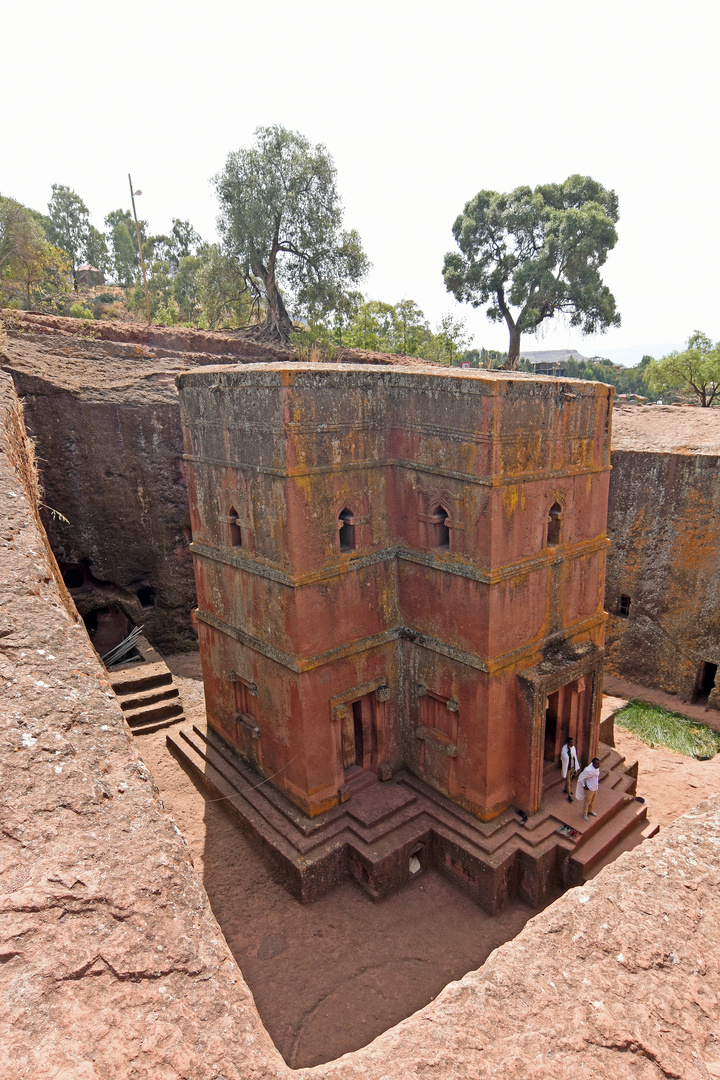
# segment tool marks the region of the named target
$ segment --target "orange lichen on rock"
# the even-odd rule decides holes
[[[585,760],[597,750],[604,616],[602,605],[608,462],[607,434],[595,430],[608,411],[612,388],[491,372],[402,370],[366,366],[260,364],[246,367],[197,369],[178,378],[188,469],[203,669],[210,727],[311,818],[318,817],[382,771],[408,770],[485,822],[512,806],[531,814],[541,806],[544,762],[555,760],[569,732]],[[546,699],[565,687],[561,710],[547,712]],[[230,536],[232,514],[244,523],[240,547]]]

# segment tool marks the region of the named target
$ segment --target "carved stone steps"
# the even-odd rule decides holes
[[[108,675],[126,720],[134,735],[147,734],[185,719],[177,687],[174,684],[170,670],[155,651],[147,647],[148,654],[159,658],[151,662],[136,663],[109,671]]]
[[[196,781],[208,790],[260,842],[278,866],[292,892],[303,902],[319,897],[349,875],[375,898],[385,897],[410,880],[412,867],[431,865],[460,885],[484,908],[494,914],[510,897],[519,896],[535,905],[564,881],[569,858],[607,825],[607,836],[574,865],[573,876],[586,864],[592,865],[617,833],[624,835],[627,824],[622,812],[632,799],[624,790],[621,757],[615,753],[604,755],[608,767],[598,800],[600,819],[583,822],[580,802],[569,805],[555,783],[551,785],[543,810],[524,823],[511,808],[490,822],[482,822],[405,770],[383,783],[370,776],[358,777],[345,801],[315,819],[308,818],[288,798],[241,759],[211,728],[187,725],[167,733],[167,747]]]
[[[566,879],[568,884],[580,884],[587,879],[603,859],[621,844],[626,835],[638,827],[643,828],[647,825],[647,809],[645,804],[632,799],[614,812],[598,819],[591,830],[587,832],[569,860]]]

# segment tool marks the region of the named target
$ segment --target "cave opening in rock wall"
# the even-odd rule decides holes
[[[715,681],[717,673],[717,664],[707,661],[702,661],[697,673],[694,693],[692,697],[693,702],[699,704],[707,704],[710,695],[715,685]]]
[[[133,621],[119,605],[113,603],[96,607],[82,617],[93,645],[99,654],[103,656],[113,649],[126,638],[135,625]]]

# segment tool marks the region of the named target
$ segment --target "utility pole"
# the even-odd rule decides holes
[[[137,236],[144,287],[146,299],[147,315],[147,324],[151,326],[150,302],[141,238],[135,203],[135,195],[130,174],[128,174],[133,212]],[[137,195],[141,195],[141,191],[138,191]]]

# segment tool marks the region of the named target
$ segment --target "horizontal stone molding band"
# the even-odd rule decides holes
[[[234,566],[292,588],[304,587],[336,578],[360,569],[395,559],[404,560],[490,585],[520,577],[547,567],[587,556],[608,549],[610,542],[606,537],[600,537],[562,550],[562,554],[553,554],[553,549],[548,549],[541,555],[491,571],[484,570],[456,555],[442,559],[432,553],[413,550],[398,545],[365,555],[353,556],[316,571],[293,576],[267,561],[227,549],[216,548],[198,541],[193,541],[190,548],[194,556]]]
[[[498,488],[531,482],[605,473],[611,469],[606,463],[600,466],[569,466],[558,469],[549,468],[543,471],[508,473],[504,475],[484,476],[451,470],[437,464],[429,465],[415,461],[387,458],[375,458],[322,466],[296,466],[281,468],[238,461],[237,462],[184,453],[181,459],[196,464],[227,468],[234,471],[245,470],[260,474],[286,478],[372,470],[393,467],[429,474],[489,488]],[[567,457],[571,457],[573,452],[569,449]],[[192,425],[187,423],[188,430],[192,430]],[[275,433],[280,437],[286,433]]]
[[[605,622],[606,615],[592,617],[563,630],[562,634],[546,640],[534,642],[527,646],[492,659],[465,651],[401,625],[395,626],[381,633],[363,638],[331,650],[298,660],[271,644],[233,627],[209,613],[197,610],[195,614],[196,619],[226,636],[231,638],[273,660],[286,668],[299,674],[372,649],[396,640],[405,640],[471,668],[484,672],[491,676],[501,673],[507,666],[520,664],[526,656],[528,660],[536,656],[538,649],[552,645],[559,649],[565,640],[590,631]]]

